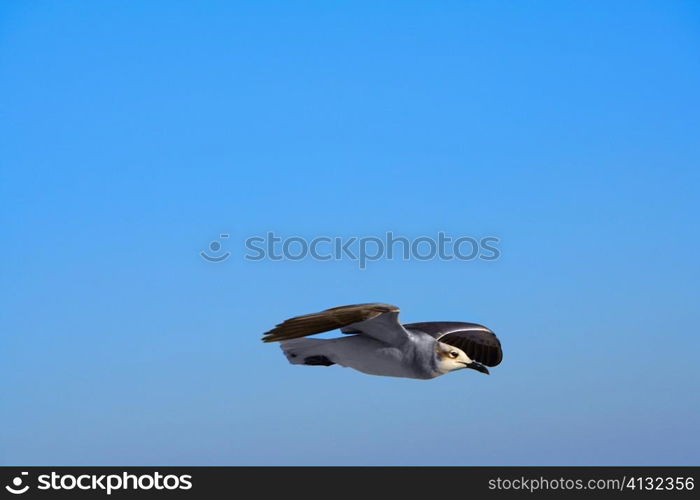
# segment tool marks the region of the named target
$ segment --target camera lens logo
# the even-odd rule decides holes
[[[13,494],[19,495],[25,493],[29,489],[29,485],[22,486],[23,480],[23,476],[27,476],[29,472],[21,472],[21,476],[18,476],[12,479],[12,486],[9,485],[5,486],[6,490]]]
[[[225,260],[230,256],[230,252],[225,252],[220,255],[210,255],[205,251],[200,252],[200,256],[204,259],[210,262],[221,262]],[[216,254],[220,252],[222,248],[221,241],[215,240],[209,243],[208,249],[213,253]],[[222,239],[226,239],[229,238],[229,234],[221,234],[218,236]]]

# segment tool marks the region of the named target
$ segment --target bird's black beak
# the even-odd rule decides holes
[[[472,362],[472,363],[466,365],[466,368],[474,369],[475,370],[485,374],[490,374],[489,370],[483,365],[480,363],[476,362]]]

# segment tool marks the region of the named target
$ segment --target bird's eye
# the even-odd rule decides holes
[[[449,354],[450,357],[452,358],[456,358],[458,357],[458,353],[454,351],[451,351]]]

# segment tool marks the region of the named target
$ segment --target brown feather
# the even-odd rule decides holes
[[[295,317],[286,320],[264,334],[262,340],[264,342],[273,342],[293,339],[330,331],[373,318],[385,313],[399,311],[398,307],[391,305],[379,303],[371,303],[336,307],[319,312]]]

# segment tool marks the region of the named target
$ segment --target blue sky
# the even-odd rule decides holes
[[[4,234],[0,248],[0,464],[699,464],[698,325],[700,150],[700,7],[691,1],[561,2],[102,2],[3,2],[0,10],[0,221]],[[490,376],[461,372],[427,382],[365,376],[346,369],[291,367],[276,347],[258,342],[261,333],[288,316],[367,300],[398,304],[404,321],[463,320],[485,323],[501,337],[506,357]],[[379,261],[360,271],[354,262],[247,262],[242,239],[272,231],[284,236],[422,234],[497,235],[503,255],[495,262]],[[232,257],[215,265],[198,256],[221,232],[232,235],[223,245]]]

